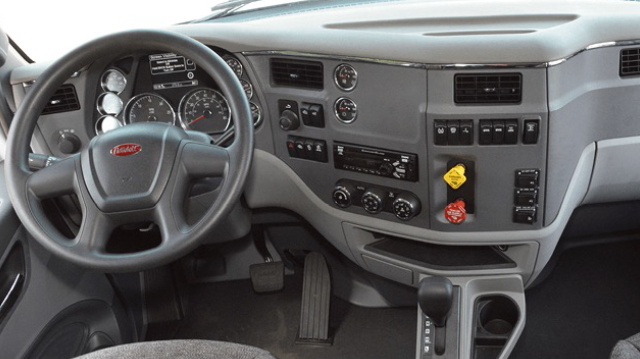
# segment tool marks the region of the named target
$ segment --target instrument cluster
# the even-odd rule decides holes
[[[96,100],[96,118],[94,128],[97,136],[122,126],[137,122],[161,122],[214,135],[222,134],[232,127],[232,114],[227,100],[214,81],[191,60],[180,55],[171,53],[144,55],[138,58],[128,58],[114,62],[101,75],[100,90]],[[228,53],[222,57],[240,80],[250,105],[255,126],[261,122],[261,110],[252,85],[241,62]]]

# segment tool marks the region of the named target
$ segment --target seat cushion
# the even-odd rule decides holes
[[[640,359],[640,333],[639,333],[627,339],[619,341],[614,347],[610,356],[611,359]]]
[[[192,359],[276,359],[268,352],[258,348],[235,343],[201,340],[169,340],[165,341],[143,342],[116,346],[104,349],[81,356],[75,359]]]

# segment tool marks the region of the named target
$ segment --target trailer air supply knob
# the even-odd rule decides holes
[[[452,189],[456,190],[462,186],[466,181],[467,179],[465,175],[465,165],[459,164],[449,170],[444,176],[445,181]]]
[[[445,216],[450,223],[454,224],[458,224],[462,223],[466,219],[466,215],[465,202],[459,199],[454,202],[447,205],[444,211]]]

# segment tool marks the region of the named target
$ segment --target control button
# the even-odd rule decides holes
[[[507,120],[506,122],[505,120],[505,125],[504,144],[517,144],[518,138],[518,124],[517,120]]]
[[[62,133],[58,138],[58,148],[61,153],[66,154],[72,154],[77,152],[81,147],[81,142],[79,138],[75,134],[69,133]]]
[[[368,213],[375,214],[379,213],[382,211],[387,194],[385,191],[375,188],[371,188],[366,190],[361,199],[362,206]]]
[[[460,122],[460,145],[472,145],[473,143],[473,121],[471,120],[463,120],[461,121]]]
[[[467,179],[465,175],[465,165],[459,164],[449,170],[444,176],[445,181],[452,189],[456,190],[460,187],[465,183]]]
[[[381,165],[380,165],[378,169],[381,175],[386,176],[393,174],[396,169],[391,162],[384,161]],[[405,171],[404,168],[399,168],[397,172],[401,173]]]
[[[451,146],[459,145],[460,141],[460,136],[459,129],[460,125],[459,121],[453,121],[449,120],[448,122],[447,120],[447,141],[448,145],[453,145]]]
[[[447,219],[450,223],[454,224],[458,224],[463,222],[466,218],[465,202],[460,199],[454,202],[447,205],[444,212]]]
[[[288,136],[287,139],[286,143],[287,149],[288,152],[290,157],[297,157],[296,154],[296,147],[295,142],[296,138],[292,136]]]
[[[326,142],[324,141],[315,141],[314,144],[314,159],[319,162],[324,162],[324,163],[328,162],[328,156]]]
[[[281,113],[279,124],[280,128],[285,131],[290,131],[294,130],[298,128],[300,124],[297,114],[290,110],[286,110]]]
[[[446,121],[442,120],[435,120],[434,125],[434,141],[435,145],[443,146],[447,145],[447,128]]]
[[[306,159],[305,142],[306,142],[304,138],[296,138],[295,141],[295,152],[296,156],[295,157],[299,158]]]
[[[481,120],[479,123],[479,144],[482,145],[488,145],[492,144],[493,139],[492,122],[489,120]]]
[[[311,104],[306,103],[302,103],[301,107],[300,108],[300,117],[302,121],[305,126],[311,126],[310,107]]]
[[[306,139],[304,143],[305,150],[304,148],[306,158],[311,160],[315,160],[314,141],[315,140],[310,139]]]
[[[537,218],[536,208],[514,208],[514,216],[513,221],[517,223],[532,224],[536,222]]]
[[[298,111],[298,105],[296,101],[288,100],[278,100],[278,103],[279,113],[283,113],[285,110],[289,110],[294,112],[297,117]]]
[[[525,120],[524,123],[523,144],[535,144],[538,142],[539,132],[539,120]]]
[[[537,190],[533,189],[515,189],[515,200],[514,202],[516,206],[525,207],[534,207],[537,203]]]
[[[493,129],[492,144],[497,145],[503,144],[504,143],[505,127],[505,122],[502,120],[493,120],[492,123]]]
[[[539,177],[539,170],[517,170],[516,173],[516,187],[527,188],[534,188],[538,187]]]
[[[419,200],[416,196],[408,192],[404,192],[399,194],[396,198],[393,203],[393,211],[397,218],[404,220],[409,220],[419,214],[421,210],[421,205]]]
[[[355,187],[351,184],[345,181],[341,181],[336,184],[332,196],[335,204],[341,208],[345,208],[350,206],[352,202],[352,196],[356,191]]]
[[[325,124],[323,106],[319,104],[312,104],[309,106],[310,120],[310,126],[324,128]]]

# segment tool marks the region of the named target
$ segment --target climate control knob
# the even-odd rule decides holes
[[[341,181],[336,184],[332,195],[334,203],[341,208],[345,208],[349,207],[352,203],[352,199],[353,195],[356,191],[355,187],[351,184],[345,181]]]
[[[380,213],[384,207],[387,195],[385,191],[375,188],[368,188],[364,193],[361,200],[362,207],[369,213],[374,214]]]
[[[404,220],[409,220],[419,214],[421,210],[421,204],[419,200],[416,196],[408,192],[404,192],[399,194],[396,198],[393,203],[393,211],[397,218]]]
[[[279,123],[280,128],[285,131],[291,131],[296,129],[300,126],[300,122],[297,114],[290,110],[284,110],[281,114],[280,118]]]

